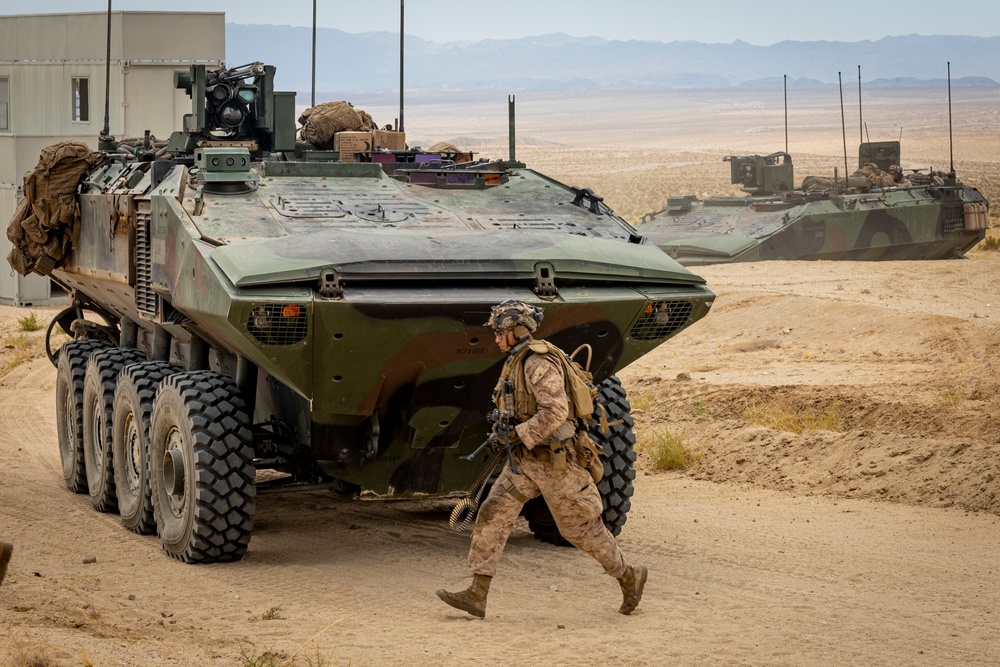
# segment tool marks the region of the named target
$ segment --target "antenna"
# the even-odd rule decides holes
[[[108,0],[107,23],[106,48],[106,79],[105,102],[104,125],[99,137],[99,148],[103,150],[113,150],[114,138],[110,134],[110,116],[109,111],[110,89],[110,70],[111,48],[112,10],[112,0]]]
[[[845,174],[845,186],[844,191],[847,192],[847,185],[849,182],[849,178],[847,158],[846,139],[846,128],[844,112],[843,98],[842,79],[841,72],[838,72],[838,84],[840,91],[840,102],[842,121],[843,148],[844,150]]]
[[[404,132],[404,0],[400,0],[400,79],[399,94],[400,98],[399,105],[399,124],[398,131]]]
[[[949,173],[950,178],[954,179],[955,173],[953,158],[952,120],[951,82],[950,75],[950,61],[948,61],[947,66],[948,94],[949,135],[950,172]]]
[[[860,142],[864,144],[864,135],[863,130],[867,128],[863,122],[862,107],[862,93],[861,66],[858,64],[858,79],[859,101],[859,128]]]
[[[316,84],[316,36],[317,14],[317,5],[316,0],[313,0],[312,31],[312,64],[311,97],[311,106],[315,108],[316,102],[315,96]]]
[[[783,75],[784,83],[784,119],[785,141],[785,153],[788,154],[788,118],[787,95],[787,74]]]
[[[868,133],[867,123],[864,123],[864,132],[866,136],[868,142],[870,143],[870,136]]]

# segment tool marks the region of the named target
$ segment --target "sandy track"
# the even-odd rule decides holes
[[[661,425],[681,432],[707,456],[693,474],[641,474],[622,544],[631,559],[649,565],[652,575],[641,608],[630,618],[617,615],[618,588],[583,554],[538,543],[520,523],[504,556],[484,623],[446,609],[432,594],[436,587],[465,585],[464,558],[468,538],[447,531],[447,503],[353,503],[322,493],[262,497],[249,554],[238,564],[188,567],[163,556],[155,539],[127,533],[114,516],[94,513],[87,499],[62,488],[53,415],[54,370],[43,358],[20,365],[0,385],[0,500],[3,537],[17,542],[16,557],[0,594],[0,664],[38,655],[55,664],[242,664],[241,655],[322,656],[331,664],[467,664],[489,656],[530,664],[989,665],[1000,663],[1000,570],[995,565],[1000,529],[995,507],[970,513],[934,488],[921,495],[923,477],[946,481],[957,495],[972,473],[988,474],[997,449],[988,418],[976,433],[962,432],[963,414],[933,409],[934,392],[946,382],[989,386],[997,334],[991,320],[931,354],[918,349],[924,338],[973,323],[974,303],[941,305],[926,292],[941,271],[978,289],[997,266],[994,257],[979,255],[969,262],[869,264],[853,280],[835,276],[834,264],[762,264],[749,271],[725,266],[705,270],[720,296],[712,316],[624,374],[637,403],[656,386],[655,396],[638,415],[640,440]],[[881,406],[874,431],[860,416],[838,432],[785,433],[740,420],[739,402],[761,387],[771,392]],[[927,326],[907,326],[881,358],[859,353],[878,344],[904,313]],[[857,307],[869,332],[846,345],[842,328],[827,330],[824,318],[858,324]],[[932,451],[925,465],[895,466],[891,452],[908,442],[913,452]],[[926,403],[922,426],[890,428],[891,418]],[[885,300],[856,288],[901,280],[910,286]],[[858,489],[827,472],[867,470],[870,462],[888,471],[882,476],[857,474]],[[960,373],[934,381],[934,368],[990,354]],[[864,499],[893,497],[904,486],[910,495],[897,504]],[[781,339],[780,346],[741,345],[741,341]],[[946,456],[962,440],[967,462]],[[993,398],[984,396],[979,409],[995,415]],[[929,436],[920,434],[935,423],[953,425]],[[677,372],[690,372],[691,382],[676,382]],[[280,619],[260,620],[276,606]],[[792,305],[771,296],[785,290]],[[880,494],[866,480],[891,489]]]

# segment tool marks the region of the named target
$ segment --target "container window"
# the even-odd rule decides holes
[[[89,122],[89,79],[81,77],[72,77],[72,84],[71,96],[72,104],[72,120],[78,122]]]
[[[5,77],[0,77],[0,132],[10,132],[9,111],[9,78]]]

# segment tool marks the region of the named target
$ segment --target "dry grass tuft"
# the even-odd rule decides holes
[[[812,430],[826,430],[837,431],[841,430],[843,421],[838,412],[838,406],[836,401],[824,410],[816,410],[811,405],[798,406],[775,400],[755,402],[745,409],[741,416],[744,421],[759,424],[769,428],[796,433]]]
[[[1000,251],[1000,237],[994,236],[988,236],[975,248],[979,250],[990,251]]]
[[[938,392],[936,396],[938,402],[942,407],[947,408],[956,407],[964,401],[965,397],[965,391],[957,387],[949,386]]]
[[[653,470],[684,470],[694,465],[702,458],[702,454],[694,452],[685,444],[681,435],[675,434],[666,429],[657,429],[648,436],[643,438],[639,448],[640,453],[648,459]]]
[[[21,331],[30,332],[40,330],[43,324],[38,319],[34,312],[30,312],[28,316],[17,318],[18,325]]]
[[[0,377],[2,377],[25,362],[44,355],[44,342],[40,336],[32,336],[25,333],[18,334],[8,334],[0,338]]]

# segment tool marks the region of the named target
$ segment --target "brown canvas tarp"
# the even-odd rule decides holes
[[[6,259],[20,275],[26,275],[32,271],[45,274],[58,265],[68,251],[74,247],[79,237],[79,208],[76,198],[76,190],[83,177],[107,160],[106,154],[93,152],[84,142],[69,141],[52,145],[42,150],[39,161],[34,170],[24,176],[23,197],[7,227],[7,237],[14,246]]]
[[[333,146],[334,134],[343,131],[369,131],[377,128],[370,115],[364,111],[356,108],[350,103],[345,101],[336,101],[320,104],[305,110],[298,120],[301,125],[300,136],[302,140],[310,143],[322,149],[331,150]]]

